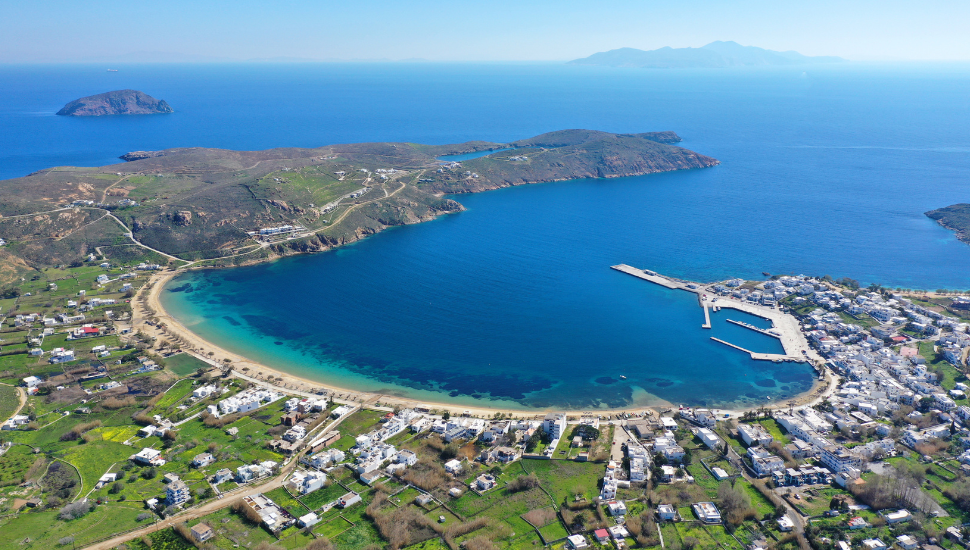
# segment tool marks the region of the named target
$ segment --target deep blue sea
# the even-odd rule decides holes
[[[626,407],[660,401],[735,407],[794,394],[810,386],[813,374],[807,366],[758,362],[708,339],[713,335],[756,351],[777,351],[777,341],[728,323],[724,319],[751,320],[738,312],[718,312],[713,330],[702,330],[703,315],[691,295],[669,291],[609,269],[610,264],[625,263],[704,282],[731,277],[761,278],[761,272],[843,276],[899,288],[970,288],[970,248],[922,214],[929,209],[970,200],[970,64],[853,64],[795,68],[667,71],[564,66],[553,64],[252,64],[248,65],[188,65],[96,66],[0,66],[0,177],[14,177],[53,165],[103,165],[130,150],[199,146],[251,149],[366,141],[449,143],[478,139],[505,142],[563,128],[589,128],[616,132],[677,131],[687,147],[722,161],[716,168],[632,178],[559,182],[456,197],[469,210],[422,224],[391,230],[343,249],[249,268],[191,273],[176,280],[164,294],[165,306],[198,334],[259,361],[336,385],[459,403],[546,408]],[[65,103],[83,95],[131,87],[168,101],[177,111],[165,116],[70,118],[52,116]]]

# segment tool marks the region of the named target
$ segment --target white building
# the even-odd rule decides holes
[[[451,459],[444,465],[446,472],[453,474],[459,474],[462,470],[462,466],[461,462],[455,459]]]
[[[298,492],[304,495],[319,489],[325,486],[327,478],[324,472],[297,470],[290,479],[290,485]]]
[[[701,502],[692,505],[692,507],[699,520],[706,523],[721,523],[721,515],[713,502]]]
[[[181,480],[176,480],[166,486],[166,504],[169,506],[176,506],[182,504],[191,498],[190,490],[187,484]]]
[[[561,438],[566,428],[566,415],[563,413],[549,413],[546,416],[542,424],[543,431],[551,436],[551,438],[555,440]]]
[[[739,434],[744,442],[749,446],[767,446],[773,441],[773,437],[761,424],[738,424],[738,430]]]

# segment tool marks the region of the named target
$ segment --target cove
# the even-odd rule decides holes
[[[645,221],[657,213],[643,209],[705,173],[700,171],[613,180],[579,180],[516,188],[458,197],[469,210],[426,223],[395,229],[335,251],[242,268],[188,272],[174,279],[162,294],[163,306],[188,328],[216,344],[273,367],[341,387],[461,404],[529,409],[591,409],[651,405],[665,402],[722,407],[742,407],[795,395],[811,388],[814,373],[806,364],[760,362],[709,339],[712,335],[757,352],[782,352],[776,339],[727,323],[728,318],[764,326],[763,320],[728,309],[714,314],[712,331],[700,329],[704,317],[693,296],[659,287],[613,271],[608,266],[627,260],[661,269],[679,260],[661,258],[680,245],[660,236],[670,229],[662,223],[652,232]]]

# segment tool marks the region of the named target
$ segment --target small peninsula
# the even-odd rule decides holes
[[[716,166],[720,161],[674,145],[681,140],[674,132],[619,134],[587,130],[563,130],[509,143],[475,141],[450,145],[425,145],[409,143],[364,143],[326,146],[312,149],[284,148],[256,151],[191,148],[131,152],[121,156],[129,162],[98,168],[60,167],[43,170],[21,178],[0,181],[0,235],[7,243],[0,255],[9,265],[35,269],[80,261],[93,253],[108,260],[126,261],[133,259],[176,266],[226,266],[250,264],[290,254],[330,250],[394,226],[417,223],[465,209],[460,203],[446,196],[527,184],[583,178],[612,178]],[[458,162],[438,157],[477,152],[484,155]],[[16,277],[19,269],[11,269],[0,278]]]
[[[622,48],[596,53],[585,58],[574,60],[568,63],[576,65],[596,65],[618,67],[656,68],[719,68],[745,66],[779,66],[842,62],[840,57],[814,57],[806,56],[794,51],[779,52],[752,46],[744,46],[732,41],[716,41],[699,48],[675,48],[667,47],[646,51],[633,48]]]
[[[89,116],[122,115],[166,114],[175,111],[165,100],[156,99],[140,91],[127,89],[108,92],[81,98],[70,102],[55,114],[62,116]]]
[[[970,244],[970,203],[960,203],[925,212],[926,216],[936,221],[944,228],[954,231],[958,239],[965,243]]]

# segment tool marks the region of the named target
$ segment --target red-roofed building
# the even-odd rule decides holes
[[[608,541],[610,537],[609,531],[606,529],[599,529],[594,532],[594,537],[596,538],[597,542],[604,543]]]
[[[94,327],[90,325],[84,325],[86,326],[79,327],[74,330],[72,334],[73,338],[95,337],[101,335],[103,329],[100,327]]]
[[[891,338],[892,341],[896,343],[901,343],[906,342],[907,338],[903,336],[896,336]]]
[[[848,526],[852,529],[858,529],[867,527],[868,523],[861,517],[852,517],[848,522]]]

